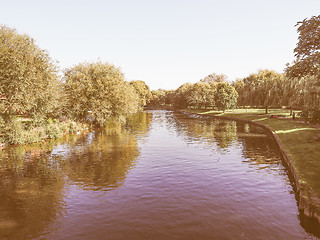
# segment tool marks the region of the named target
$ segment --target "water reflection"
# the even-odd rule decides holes
[[[59,149],[54,155],[61,159],[60,163],[63,171],[68,178],[76,184],[88,190],[111,190],[122,185],[129,170],[135,166],[136,160],[140,153],[139,150],[137,137],[141,138],[146,136],[148,132],[152,117],[151,113],[140,112],[127,119],[126,128],[118,124],[109,125],[106,129],[96,130],[87,135],[86,139],[80,141],[74,145],[66,145],[66,151]]]
[[[239,139],[243,146],[243,150],[244,162],[247,162],[248,164],[256,166],[255,170],[256,169],[262,169],[275,170],[279,174],[277,170],[281,162],[281,158],[279,158],[280,154],[278,147],[271,137],[265,137],[243,138]]]
[[[137,139],[130,132],[119,127],[111,130],[97,131],[90,134],[88,138],[93,139],[90,145],[88,140],[85,141],[72,148],[68,148],[67,152],[63,157],[61,163],[61,167],[66,176],[77,185],[81,186],[85,189],[96,190],[108,190],[113,189],[121,185],[123,182],[129,169],[131,169],[135,164],[136,159],[139,155],[139,150],[137,144]]]
[[[126,129],[117,124],[107,130],[97,130],[85,135],[68,135],[61,139],[44,142],[37,144],[10,147],[0,151],[0,239],[33,239],[41,236],[48,225],[55,221],[63,214],[64,204],[64,193],[67,185],[74,183],[86,189],[103,190],[112,189],[122,184],[129,169],[134,166],[139,153],[137,137],[141,138],[147,135],[152,118],[150,113],[142,112],[128,119]]]
[[[233,144],[240,137],[251,137],[255,135],[258,136],[265,136],[265,133],[262,133],[260,128],[252,126],[251,130],[243,124],[232,121],[225,121],[217,119],[204,116],[190,115],[179,113],[174,113],[174,125],[178,132],[180,136],[184,137],[191,142],[196,141],[200,143],[208,144],[212,146],[216,147],[221,150],[225,150]],[[191,122],[190,119],[197,119]],[[173,122],[172,119],[168,121]]]
[[[274,169],[277,175],[280,163],[281,165],[280,153],[276,144],[272,138],[261,127],[250,124],[233,121],[226,121],[204,116],[190,115],[175,113],[174,116],[176,129],[178,130],[180,136],[185,137],[190,142],[196,142],[204,144],[214,149],[228,151],[229,146],[236,144],[242,144],[242,149],[243,162],[254,166],[255,170],[267,169],[271,170]],[[196,119],[197,120],[189,121],[192,119]]]
[[[200,144],[204,144],[209,148],[216,150],[224,150],[228,151],[229,147],[236,144],[241,144],[242,152],[242,162],[251,166],[254,172],[260,171],[270,173],[276,176],[282,175],[283,178],[288,179],[288,172],[282,164],[281,154],[277,145],[273,139],[265,130],[258,126],[246,123],[231,121],[226,121],[203,116],[174,113],[169,122],[174,124],[180,136],[186,139],[186,141]],[[299,214],[300,225],[310,234],[309,238],[320,237],[320,232],[319,223],[312,219],[308,218],[301,214]],[[280,168],[284,171],[279,171]]]
[[[107,130],[96,130],[84,136],[71,136],[67,139],[22,147],[13,147],[0,152],[0,239],[162,239],[257,239],[311,239],[299,225],[298,214],[291,188],[275,146],[262,129],[249,125],[166,111],[151,111],[132,116],[123,128],[115,124],[110,125]],[[313,225],[300,216],[300,221],[307,231],[311,231]]]
[[[62,210],[62,203],[64,183],[63,176],[55,163],[51,161],[50,154],[52,146],[49,142],[42,144],[35,144],[27,146],[13,147],[0,151],[0,239],[26,239],[26,236],[36,237],[40,233],[41,233],[46,225],[55,220]]]

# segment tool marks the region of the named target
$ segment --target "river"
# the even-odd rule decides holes
[[[261,128],[232,121],[225,121],[162,110],[150,110],[136,114],[129,119],[125,128],[114,125],[105,130],[96,130],[84,135],[70,135],[58,140],[23,146],[8,147],[0,152],[0,239],[115,239],[149,239],[276,239],[319,239],[319,228],[299,214],[294,192],[277,147],[271,138]]]

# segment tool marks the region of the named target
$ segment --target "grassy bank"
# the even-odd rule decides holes
[[[0,140],[0,146],[3,147],[10,144],[25,144],[43,141],[47,139],[52,139],[59,138],[67,134],[80,132],[85,130],[88,128],[86,124],[80,123],[74,121],[68,120],[60,121],[56,119],[39,120],[14,116],[9,120],[5,121],[2,119],[0,119],[0,127],[1,131]]]
[[[269,110],[269,114],[264,114],[264,109],[238,109],[226,111],[225,113],[217,111],[193,110],[187,110],[187,111],[196,113],[248,120],[266,125],[278,136],[289,159],[297,175],[300,187],[300,201],[301,197],[310,202],[312,202],[313,206],[320,210],[320,186],[320,130],[316,127],[309,124],[298,119],[293,120],[289,110],[275,109]],[[274,116],[274,118],[270,118],[270,114]]]

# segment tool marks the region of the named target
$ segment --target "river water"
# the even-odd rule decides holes
[[[0,152],[0,239],[140,239],[269,239],[319,239],[319,231],[310,222],[299,215],[295,195],[276,145],[263,130],[250,125],[160,110],[152,110],[139,113],[130,118],[125,128],[111,126],[106,130],[97,130],[84,135],[70,135],[58,141],[50,141],[37,144],[7,148]]]

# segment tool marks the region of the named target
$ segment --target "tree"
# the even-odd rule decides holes
[[[245,99],[245,105],[256,106],[264,106],[266,110],[266,113],[268,113],[268,107],[271,105],[280,105],[282,97],[282,91],[281,86],[284,78],[283,74],[281,74],[271,70],[261,70],[257,73],[251,74],[247,77],[242,80],[244,85],[243,87],[239,82],[242,90],[241,93],[245,95],[245,97],[241,96],[241,99]]]
[[[131,85],[133,86],[140,99],[140,104],[142,107],[146,105],[150,102],[151,98],[151,92],[149,87],[145,82],[140,80],[135,80],[137,81],[131,81],[130,84]]]
[[[186,108],[189,106],[188,101],[188,97],[190,93],[191,87],[192,89],[192,84],[188,83],[184,83],[184,84],[179,87],[179,88],[175,90],[175,96],[173,104],[175,108],[182,109]]]
[[[35,45],[34,40],[27,35],[18,34],[16,30],[4,26],[0,26],[0,95],[1,99],[0,104],[0,112],[6,116],[19,113],[22,114],[28,113],[31,115],[37,115],[46,116],[54,113],[59,109],[61,101],[59,101],[60,91],[60,84],[57,72],[57,67],[46,51],[41,49]]]
[[[149,104],[153,106],[160,105],[164,104],[165,102],[166,90],[162,89],[157,89],[159,90],[152,90],[151,93],[151,99]]]
[[[236,81],[232,83],[232,85],[235,89],[237,91],[238,95],[237,105],[240,106],[244,106],[248,105],[247,102],[249,98],[248,93],[250,89],[247,87],[246,86],[243,80],[244,79],[237,79]]]
[[[135,90],[128,82],[124,81],[124,77],[120,69],[108,63],[99,62],[93,63],[85,63],[79,64],[65,71],[64,82],[65,80],[64,88],[67,99],[67,107],[69,115],[79,120],[86,120],[89,116],[93,118],[95,123],[102,126],[105,125],[108,120],[115,119],[117,120],[122,119],[130,114],[135,112],[139,107],[139,98]]]
[[[229,83],[225,82],[221,83],[218,83],[215,93],[215,102],[217,107],[222,110],[225,111],[225,109],[228,109],[236,106],[238,95],[234,87],[232,87]]]
[[[305,19],[297,23],[296,26],[298,26],[297,32],[299,33],[298,42],[296,47],[294,51],[296,59],[291,66],[287,65],[286,72],[287,76],[291,78],[296,77],[300,78],[301,77],[309,75],[315,75],[320,76],[320,15],[318,16],[314,16],[309,19]]]
[[[211,74],[210,74],[203,79],[199,80],[202,82],[205,82],[210,84],[213,83],[218,84],[216,83],[225,82],[227,80],[227,76],[223,74],[219,74],[213,73]]]
[[[202,107],[204,106],[206,108],[210,106],[214,106],[214,96],[215,86],[214,84],[210,84],[207,82],[200,81],[194,84],[193,84],[190,90],[190,92],[187,98],[189,105],[196,107]]]
[[[302,21],[297,23],[296,26],[298,26],[297,32],[299,33],[298,42],[296,47],[294,50],[295,56],[296,58],[292,65],[287,64],[286,75],[289,79],[289,81],[293,81],[295,83],[298,81],[297,87],[299,95],[299,103],[303,105],[303,115],[309,115],[309,111],[314,112],[310,115],[319,115],[319,109],[318,111],[320,105],[319,101],[320,97],[320,15],[318,16],[314,16],[308,19],[307,18]]]

